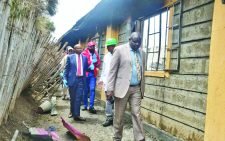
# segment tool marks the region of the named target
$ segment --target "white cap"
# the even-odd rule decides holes
[[[68,46],[67,49],[67,51],[72,50],[74,49],[70,46]]]

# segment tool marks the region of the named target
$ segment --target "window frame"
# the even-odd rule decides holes
[[[171,7],[166,7],[166,9],[170,11],[169,14],[168,32],[168,39],[167,43],[168,42],[167,46],[165,50],[165,63],[164,61],[165,65],[164,70],[160,70],[154,71],[147,70],[147,65],[146,66],[145,68],[144,75],[145,76],[162,77],[161,78],[165,77],[169,77],[169,71],[168,71],[170,67],[170,56],[171,52],[170,51],[172,47],[172,38],[173,32],[172,28],[173,22],[174,8],[173,6]],[[143,25],[142,30],[142,34],[143,36],[144,28],[144,22],[146,19],[150,19],[150,18],[155,16],[156,15],[160,15],[165,11],[167,10],[163,9],[158,12],[157,13],[145,18],[142,20],[143,24],[141,25]],[[147,63],[147,61],[148,57],[147,59],[148,53],[146,49],[146,55],[145,59],[146,65]],[[149,24],[148,26],[148,37],[149,35]],[[161,26],[161,18],[160,20],[160,28]],[[147,42],[147,46],[149,41],[149,39]],[[161,37],[160,35],[160,39],[161,41]]]

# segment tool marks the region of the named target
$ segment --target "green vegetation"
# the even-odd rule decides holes
[[[35,23],[36,29],[42,32],[43,33],[49,33],[54,31],[55,29],[54,24],[51,20],[50,22],[49,16],[54,16],[56,13],[57,6],[58,4],[58,0],[17,0],[11,0],[10,7],[10,17],[12,21],[15,21],[17,19],[29,19],[32,14],[36,17],[35,19]]]
[[[42,16],[38,16],[40,17],[37,17],[35,25],[37,29],[38,30],[45,34],[50,32],[54,32],[55,30],[54,23],[49,20],[49,18]]]

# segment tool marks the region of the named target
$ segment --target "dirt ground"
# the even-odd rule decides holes
[[[22,136],[22,132],[26,133],[28,132],[26,127],[23,125],[23,121],[24,121],[29,124],[34,125],[38,125],[37,118],[39,117],[37,113],[35,112],[36,110],[37,104],[31,96],[24,94],[26,95],[21,95],[17,100],[13,112],[9,115],[7,123],[3,123],[0,127],[0,141],[7,141],[11,140],[16,129],[20,130],[19,131],[19,135],[17,139],[17,141],[25,141],[30,139],[25,136]]]
[[[70,123],[77,129],[89,136],[92,141],[112,141],[113,131],[112,126],[108,127],[103,127],[102,124],[105,119],[105,115],[104,108],[101,106],[100,101],[96,100],[95,107],[97,111],[97,114],[92,114],[86,111],[81,111],[81,116],[86,118],[88,120],[84,122],[79,122],[75,121],[71,118],[68,118],[69,110],[69,100],[64,100],[63,101],[61,97],[57,97],[57,106],[58,116],[51,116],[49,113],[45,114],[38,114],[35,112],[37,108],[38,104],[29,96],[21,96],[17,101],[14,111],[9,117],[8,123],[0,127],[0,141],[7,141],[11,139],[16,129],[20,131],[17,141],[28,141],[33,140],[28,136],[21,133],[27,132],[26,127],[21,123],[24,121],[32,127],[36,127],[48,129],[48,127],[53,126],[56,128],[56,131],[60,137],[60,141],[73,141],[75,140],[72,136],[68,135],[67,130],[63,125],[61,121],[60,117],[63,117],[66,121]],[[129,118],[125,122],[123,134],[123,141],[133,141],[133,134],[132,125]],[[146,141],[151,141],[147,135],[146,137]]]

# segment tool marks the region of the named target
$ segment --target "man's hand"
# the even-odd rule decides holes
[[[63,72],[61,72],[60,75],[60,77],[64,78],[63,77]]]
[[[94,65],[92,63],[89,67],[90,70],[94,70]]]
[[[67,87],[68,87],[68,83],[67,80],[64,79],[63,82],[64,86]]]
[[[114,96],[114,92],[112,91],[107,91],[106,95],[106,99],[109,100],[113,97],[111,96]]]
[[[103,81],[98,81],[97,84],[99,88],[102,88],[103,86]]]
[[[97,85],[103,85],[103,81],[99,81],[98,80]]]

